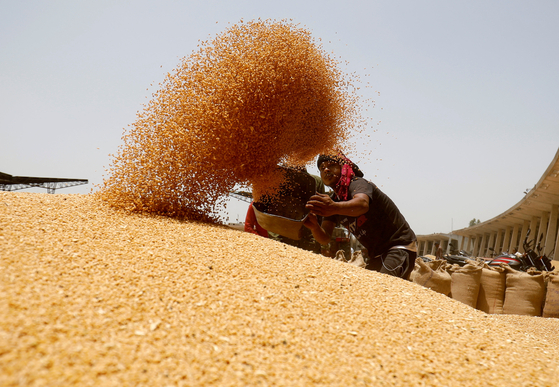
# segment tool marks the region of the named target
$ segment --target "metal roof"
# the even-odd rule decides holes
[[[71,187],[88,183],[87,179],[60,178],[40,177],[14,176],[6,173],[0,172],[0,191],[12,191],[36,187],[47,189],[47,193],[54,193],[56,189]]]
[[[529,191],[525,193],[525,197],[508,210],[497,216],[489,220],[480,223],[473,226],[453,231],[453,234],[465,236],[470,236],[476,234],[492,233],[510,226],[521,224],[526,220],[530,221],[534,217],[541,217],[544,211],[549,212],[553,204],[559,204],[559,149],[548,167],[536,185]]]

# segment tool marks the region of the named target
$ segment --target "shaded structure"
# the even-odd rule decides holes
[[[236,192],[232,191],[228,193],[230,194],[228,195],[239,200],[250,203],[253,199],[252,194],[251,192],[239,191]]]
[[[85,179],[59,178],[39,177],[15,176],[6,173],[0,172],[0,191],[12,191],[31,188],[42,188],[47,189],[47,192],[54,194],[56,189],[58,189],[70,187],[87,184],[89,180]]]
[[[559,148],[549,166],[532,189],[526,191],[524,198],[508,210],[491,219],[469,227],[452,231],[452,235],[442,234],[422,235],[417,237],[420,244],[420,253],[432,251],[432,242],[439,241],[443,247],[453,240],[459,244],[458,249],[471,252],[472,256],[489,257],[496,252],[511,252],[515,249],[524,253],[523,243],[530,229],[528,240],[532,242],[532,247],[540,241],[543,251],[550,259],[559,260]],[[421,250],[421,242],[423,242],[423,250]]]
[[[436,250],[435,243],[439,243],[443,250],[444,254],[449,254],[453,255],[458,253],[459,250],[463,250],[462,243],[463,237],[455,234],[435,233],[434,234],[424,235],[417,235],[418,249],[418,256],[431,255],[435,255]]]

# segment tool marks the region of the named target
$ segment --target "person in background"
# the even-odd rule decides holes
[[[244,231],[248,232],[262,236],[268,238],[268,231],[263,228],[258,224],[255,213],[253,207],[253,201],[249,205],[246,216],[244,226]]]
[[[444,259],[443,255],[443,251],[442,247],[441,247],[439,242],[435,242],[435,256],[437,260],[442,260]]]
[[[370,257],[365,269],[372,270],[409,280],[409,276],[414,267],[417,254],[417,243],[415,234],[393,201],[374,184],[362,178],[363,174],[355,164],[340,152],[336,155],[319,155],[317,163],[323,183],[334,190],[333,197],[318,193],[310,198],[306,206],[311,211],[304,224],[310,229],[315,239],[323,245],[329,243],[334,228],[337,221],[344,225],[368,251]],[[323,222],[319,222],[317,216],[324,216]]]

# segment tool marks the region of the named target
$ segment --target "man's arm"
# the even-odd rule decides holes
[[[335,223],[326,219],[322,221],[322,225],[319,224],[316,215],[309,213],[303,225],[310,229],[316,241],[317,241],[322,245],[326,245],[330,242],[334,227],[335,227]]]
[[[355,194],[351,200],[339,202],[335,202],[326,194],[321,194],[317,193],[311,197],[306,206],[313,214],[326,217],[334,215],[342,215],[356,217],[366,213],[369,208],[369,198],[366,194],[360,193]]]

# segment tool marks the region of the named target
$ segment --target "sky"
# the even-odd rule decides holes
[[[559,1],[471,1],[372,0],[362,1],[252,1],[106,0],[0,1],[0,171],[14,175],[89,179],[88,185],[56,190],[57,194],[90,193],[103,181],[105,170],[122,143],[121,137],[165,77],[196,49],[198,42],[211,39],[234,23],[256,19],[289,19],[310,31],[314,39],[343,62],[342,71],[356,74],[370,86],[360,90],[362,101],[368,101],[363,114],[370,123],[366,133],[371,137],[349,157],[394,201],[417,234],[446,233],[466,227],[471,219],[489,220],[513,206],[537,183],[559,149]],[[247,203],[231,198],[226,214],[230,222],[244,221]],[[319,174],[313,165],[308,172]],[[46,192],[36,189],[22,192]]]

